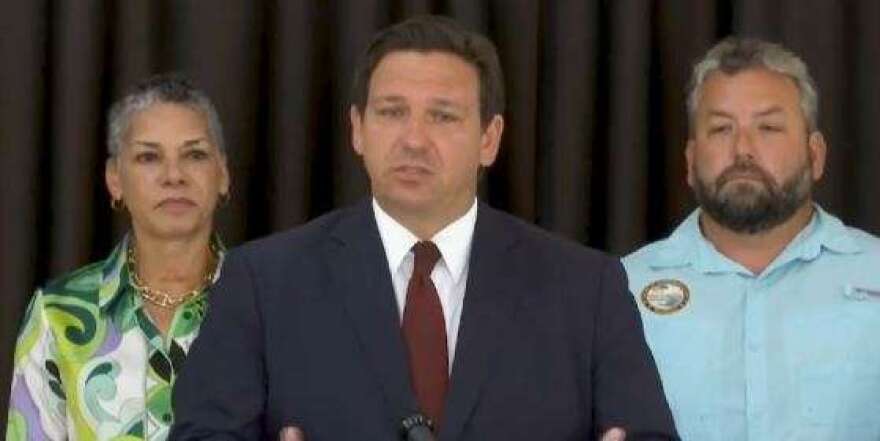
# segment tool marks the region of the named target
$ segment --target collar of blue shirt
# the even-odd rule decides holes
[[[721,273],[736,272],[752,276],[746,268],[723,255],[703,236],[699,224],[700,209],[698,208],[688,216],[670,236],[661,243],[656,256],[650,266],[655,269],[691,266],[703,273]],[[810,222],[766,269],[762,275],[771,274],[775,269],[795,260],[813,260],[826,250],[833,253],[850,254],[861,253],[862,249],[852,236],[848,228],[837,218],[824,210],[816,203],[814,214]]]

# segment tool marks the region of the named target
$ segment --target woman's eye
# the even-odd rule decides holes
[[[202,160],[206,159],[210,156],[209,155],[206,151],[202,150],[191,150],[187,152],[186,157],[196,160]]]
[[[157,153],[149,151],[141,152],[135,155],[135,161],[138,163],[149,163],[157,161],[159,159],[159,155]]]

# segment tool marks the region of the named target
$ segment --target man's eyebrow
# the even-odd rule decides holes
[[[456,108],[460,109],[466,107],[459,103],[445,98],[435,98],[431,100],[432,104],[443,107]]]
[[[733,116],[729,113],[722,110],[712,109],[708,111],[708,113],[710,117],[716,117],[733,118]]]
[[[385,95],[383,96],[379,96],[374,98],[373,101],[378,102],[385,102],[400,103],[405,102],[405,100],[402,96],[396,95]]]

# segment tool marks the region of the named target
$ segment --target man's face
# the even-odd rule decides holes
[[[768,230],[785,222],[801,207],[811,199],[812,184],[823,174],[826,146],[819,132],[810,133],[799,103],[800,95],[795,82],[786,76],[764,69],[755,68],[728,75],[720,71],[712,72],[704,82],[694,117],[694,130],[686,148],[687,178],[698,202],[706,213],[721,225],[735,232],[752,234]]]
[[[465,212],[471,205],[476,193],[478,174],[481,167],[491,165],[496,157],[503,124],[501,116],[495,116],[484,130],[480,118],[479,79],[477,69],[456,55],[444,52],[395,51],[383,56],[370,77],[368,99],[364,110],[351,107],[352,138],[354,150],[362,156],[369,176],[373,195],[382,207],[392,215],[448,221]]]

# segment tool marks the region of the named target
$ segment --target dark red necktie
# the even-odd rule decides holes
[[[433,242],[423,241],[413,245],[414,261],[414,269],[408,285],[402,327],[408,350],[410,374],[416,397],[423,413],[435,422],[435,427],[439,428],[442,421],[448,382],[448,354],[444,315],[437,291],[430,277],[432,271],[441,254]]]

